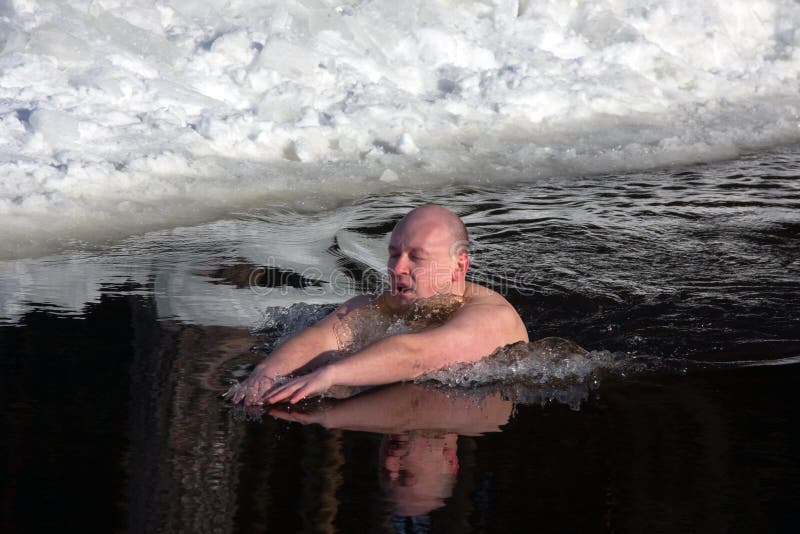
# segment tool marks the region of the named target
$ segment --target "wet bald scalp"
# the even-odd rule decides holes
[[[447,229],[450,235],[452,246],[451,250],[454,256],[462,252],[467,252],[469,239],[466,227],[461,219],[454,213],[450,210],[438,204],[429,203],[420,206],[412,210],[403,217],[397,224],[395,228],[397,228],[408,221],[415,218],[422,217],[430,218],[440,224],[443,224]]]

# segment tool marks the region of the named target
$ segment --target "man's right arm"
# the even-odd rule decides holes
[[[287,375],[299,369],[328,352],[339,350],[339,340],[337,336],[337,328],[344,317],[354,310],[364,306],[370,301],[370,296],[358,296],[348,301],[317,323],[292,336],[260,363],[254,369],[235,394],[232,400],[235,404],[243,400],[246,405],[261,404],[263,395],[271,388],[276,377]]]

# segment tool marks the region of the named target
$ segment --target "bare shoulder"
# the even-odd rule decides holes
[[[465,323],[475,323],[480,322],[482,331],[488,331],[505,343],[512,343],[518,341],[528,341],[527,329],[515,308],[500,294],[493,290],[475,283],[467,283],[464,298],[464,305],[453,318]]]
[[[471,282],[467,282],[464,295],[465,301],[465,305],[486,305],[507,306],[513,308],[503,296],[490,288]]]
[[[379,297],[369,294],[365,294],[363,295],[359,295],[352,298],[342,304],[335,310],[334,315],[341,317],[343,317],[357,310],[365,307],[374,302]]]
[[[353,313],[360,309],[364,308],[374,301],[375,295],[358,295],[341,304],[330,313],[318,322],[315,326],[320,327],[325,327],[334,326],[344,320]]]

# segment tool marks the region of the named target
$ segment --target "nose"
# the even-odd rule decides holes
[[[394,259],[390,259],[389,268],[397,275],[405,275],[409,274],[410,270],[410,263],[408,258],[406,254],[401,254]]]

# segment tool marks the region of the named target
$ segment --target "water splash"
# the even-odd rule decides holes
[[[337,327],[336,333],[339,341],[339,348],[342,353],[352,353],[386,336],[417,331],[445,323],[463,304],[463,298],[452,295],[440,295],[417,300],[409,309],[399,310],[391,309],[383,294],[375,298],[371,303],[350,313]]]
[[[265,310],[263,319],[259,327],[255,329],[254,334],[265,336],[266,342],[258,349],[270,352],[289,338],[319,321],[335,309],[335,305],[319,305],[303,303],[296,303],[286,307],[280,306],[270,307]]]
[[[601,376],[610,372],[618,372],[629,364],[629,357],[624,354],[605,351],[587,351],[572,341],[556,337],[549,337],[527,343],[519,342],[500,348],[488,357],[476,362],[458,364],[423,375],[417,381],[434,381],[445,387],[471,390],[476,392],[500,389],[505,397],[517,403],[543,405],[553,401],[568,405],[577,410],[588,398],[590,391],[599,385]]]
[[[498,391],[517,404],[542,405],[558,402],[578,411],[603,381],[614,379],[625,380],[646,375],[683,375],[698,372],[761,366],[790,365],[800,363],[800,355],[767,360],[707,361],[603,350],[586,350],[573,341],[558,337],[546,337],[529,343],[519,342],[499,348],[492,354],[478,362],[460,363],[425,374],[414,381],[430,383],[449,390],[452,394],[478,397]],[[380,297],[349,315],[338,327],[341,358],[389,335],[414,331],[444,323],[464,303],[460,298],[440,296],[421,300],[413,307],[401,313],[390,312]],[[271,350],[289,337],[314,323],[332,311],[332,305],[295,304],[287,308],[270,308],[265,313],[265,319],[259,331],[271,339],[264,345],[263,350]],[[361,389],[340,388],[326,396],[333,397],[348,396]],[[231,398],[240,386],[236,381],[224,396]]]

